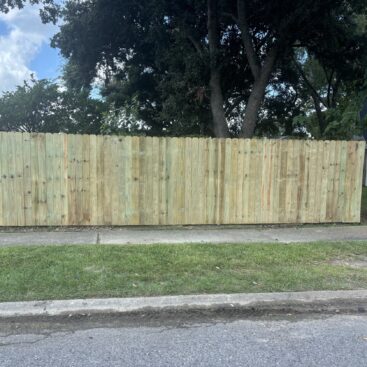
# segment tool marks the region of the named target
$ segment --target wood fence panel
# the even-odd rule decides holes
[[[0,132],[0,226],[4,226],[4,220],[3,206],[4,208],[6,207],[5,200],[3,196],[3,190],[5,190],[5,173],[3,167],[4,167],[4,163],[2,162],[3,152],[2,153],[3,144],[2,140],[3,138],[3,134],[4,133]]]
[[[0,132],[0,226],[117,225],[163,225],[281,223],[295,223],[360,222],[361,196],[365,143],[357,141],[336,141],[185,138],[131,137],[80,135],[11,133]]]
[[[7,220],[8,212],[7,214],[8,206],[9,195],[7,191],[7,162],[8,154],[6,150],[6,144],[7,136],[4,132],[0,132],[0,207],[1,205],[0,212],[0,226],[4,226],[8,225]]]

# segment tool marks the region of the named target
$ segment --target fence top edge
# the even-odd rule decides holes
[[[187,139],[193,139],[213,141],[258,141],[263,142],[267,141],[288,142],[288,141],[316,143],[317,142],[349,142],[366,143],[366,141],[364,140],[353,139],[349,140],[313,139],[293,139],[257,137],[251,138],[252,139],[246,138],[247,139],[235,137],[231,138],[220,138],[204,136],[184,136],[180,137],[172,136],[153,136],[131,135],[102,134],[85,134],[63,133],[65,132],[57,133],[47,133],[29,132],[7,131],[1,131],[0,129],[0,134],[5,135],[19,135],[42,136],[50,135],[65,136],[95,137],[114,138],[129,138],[152,139],[154,138],[159,139],[164,139],[168,140],[173,139],[178,139],[182,140]]]

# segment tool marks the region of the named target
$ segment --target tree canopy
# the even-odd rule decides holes
[[[95,83],[99,84],[106,99],[116,107],[123,108],[145,123],[151,134],[206,134],[216,136],[238,135],[249,138],[266,127],[272,113],[285,122],[288,112],[278,115],[283,107],[295,98],[294,107],[303,94],[317,98],[320,106],[324,97],[333,109],[338,103],[334,95],[349,82],[363,84],[365,67],[366,33],[357,32],[361,15],[366,14],[367,2],[360,0],[226,0],[185,0],[181,1],[159,0],[105,0],[73,1],[69,0],[61,11],[63,22],[59,32],[53,40],[53,45],[59,48],[68,61],[65,71],[68,86],[79,90],[90,89]],[[306,76],[315,65],[326,71],[325,80],[311,81]],[[292,93],[286,91],[285,86],[292,86]],[[310,109],[318,113],[317,103]],[[325,81],[324,86],[310,86]],[[325,97],[325,86],[329,95]]]
[[[53,0],[0,0],[0,12],[7,13],[12,9],[16,8],[21,10],[27,3],[33,5],[37,4],[42,5],[40,12],[41,19],[45,22],[53,22],[55,23],[58,17],[60,6],[58,3]]]
[[[34,80],[30,82],[25,82],[23,86],[18,86],[14,92],[6,92],[0,99],[0,130],[7,131],[38,132],[44,132],[55,133],[59,132],[99,134],[103,125],[104,121],[105,104],[99,100],[91,99],[86,92],[73,92],[60,90],[60,86],[47,80]]]
[[[52,40],[52,45],[58,48],[67,61],[63,73],[65,89],[61,92],[55,83],[44,80],[26,83],[13,92],[5,93],[1,99],[2,116],[7,116],[9,121],[2,120],[2,128],[50,130],[116,133],[141,133],[155,135],[206,135],[220,137],[237,136],[241,137],[293,135],[321,138],[345,138],[360,133],[363,127],[358,113],[367,98],[367,4],[365,0],[141,0],[67,0],[61,5],[53,0],[29,0],[30,4],[40,4],[41,17],[45,22],[61,20],[60,30]],[[25,0],[0,0],[0,11],[7,12],[13,8],[23,8]],[[99,101],[87,96],[96,90],[100,93]],[[21,107],[13,112],[14,105]]]

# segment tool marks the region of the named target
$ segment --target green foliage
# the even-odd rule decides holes
[[[105,110],[105,106],[103,102],[89,98],[86,92],[77,93],[60,90],[60,86],[47,80],[33,80],[29,83],[25,82],[23,86],[18,86],[14,92],[6,92],[0,99],[0,130],[11,131],[38,132],[48,132],[53,133],[62,132],[99,134],[103,120],[103,114]]]
[[[311,136],[319,139],[340,140],[351,139],[356,136],[362,136],[364,131],[367,127],[367,119],[361,122],[360,115],[360,110],[365,99],[362,95],[358,95],[339,104],[339,106],[335,108],[331,108],[323,111],[323,116],[326,128],[321,133],[318,119],[315,113],[313,113],[307,116],[303,115],[298,115],[293,121],[293,126],[296,131],[307,131]]]
[[[61,13],[63,21],[60,31],[53,40],[53,45],[59,48],[68,61],[65,71],[65,76],[68,86],[76,89],[91,88],[96,77],[102,85],[102,93],[115,108],[126,110],[129,117],[142,122],[149,134],[187,135],[194,134],[212,134],[209,94],[209,69],[210,63],[207,44],[207,4],[205,0],[187,0],[176,2],[164,0],[135,0],[119,1],[111,0],[75,1],[66,1]],[[254,0],[246,2],[250,28],[255,48],[262,62],[268,50],[276,41],[280,45],[277,65],[269,82],[268,91],[256,134],[273,136],[292,133],[292,119],[299,114],[309,115],[312,108],[307,91],[298,74],[290,66],[294,49],[307,50],[308,58],[302,67],[317,91],[321,94],[326,93],[325,68],[333,72],[333,82],[359,78],[358,67],[366,37],[357,29],[364,29],[363,16],[354,21],[356,14],[366,14],[366,3],[361,0],[333,0],[261,1]],[[234,135],[238,132],[247,99],[252,88],[253,78],[246,58],[236,18],[237,1],[227,0],[219,3],[221,43],[216,59],[220,66],[226,115]]]
[[[101,133],[108,135],[112,134],[115,135],[146,135],[146,129],[143,123],[137,120],[138,113],[134,107],[134,105],[130,105],[128,109],[121,108],[119,109],[111,109],[104,114],[103,123],[101,127]]]
[[[60,8],[59,4],[55,3],[54,0],[0,0],[0,12],[8,13],[12,9],[17,8],[19,9],[23,8],[26,3],[34,5],[39,4],[43,6],[40,10],[40,16],[44,22],[56,22]]]
[[[97,0],[81,1],[67,0],[61,7],[52,0],[30,0],[30,4],[41,4],[42,20],[55,22],[58,14],[62,19],[61,29],[52,42],[68,60],[64,73],[68,93],[63,94],[63,105],[71,107],[78,98],[82,106],[77,113],[62,113],[60,109],[47,107],[54,114],[47,119],[44,105],[25,103],[42,122],[38,126],[33,117],[22,115],[22,124],[31,130],[29,124],[38,129],[63,129],[67,131],[99,131],[101,126],[105,133],[123,133],[140,132],[155,135],[213,135],[209,95],[210,59],[208,49],[207,0],[184,0],[180,1],[158,0]],[[342,102],[355,95],[363,80],[362,71],[366,64],[366,0],[250,0],[245,2],[252,42],[260,64],[264,62],[269,50],[274,44],[278,45],[278,58],[269,82],[265,99],[255,133],[261,136],[295,135],[307,131],[316,136],[350,136],[355,124],[353,109]],[[225,112],[232,136],[239,133],[246,105],[254,80],[244,48],[238,24],[237,0],[218,1],[220,46],[214,60],[219,65]],[[94,88],[97,81],[102,93],[114,112],[107,113],[104,124],[90,121],[88,109],[92,109],[91,116],[98,116],[101,105],[88,99],[87,93]],[[323,111],[324,119],[314,114],[316,106],[310,90],[291,60],[295,58],[322,102],[317,102]],[[0,0],[0,11],[7,12],[11,9],[23,7],[25,0]],[[44,96],[46,106],[56,95],[50,88],[50,96]],[[74,118],[81,119],[79,128],[70,122]],[[3,111],[14,121],[12,114],[3,104]],[[3,129],[9,125],[22,126],[2,120]],[[61,123],[49,122],[56,114]],[[14,102],[4,96],[9,106]],[[18,95],[28,94],[18,89]],[[299,54],[307,55],[298,59]]]

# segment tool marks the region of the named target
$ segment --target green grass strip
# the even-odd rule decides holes
[[[103,246],[98,245],[76,246],[9,247],[0,249],[0,301],[7,301],[107,297],[145,296],[183,294],[290,291],[353,289],[367,288],[367,242],[344,243],[284,244],[193,245]]]

